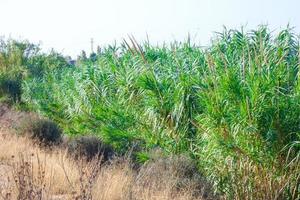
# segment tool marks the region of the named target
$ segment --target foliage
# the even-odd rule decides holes
[[[19,102],[21,99],[22,92],[21,89],[21,81],[15,78],[13,79],[5,77],[1,77],[0,80],[0,96],[7,96],[14,102]]]
[[[257,199],[266,188],[258,188],[259,177],[246,179],[243,183],[239,182],[241,174],[265,173],[265,180],[274,187],[275,193],[284,199],[296,199],[295,192],[290,192],[300,190],[297,182],[299,178],[300,97],[299,68],[300,55],[299,40],[290,28],[281,31],[274,37],[264,25],[255,30],[246,32],[242,30],[225,30],[217,34],[209,47],[200,48],[188,41],[182,43],[178,42],[158,47],[145,43],[141,45],[132,38],[119,46],[115,45],[102,48],[100,52],[89,59],[83,51],[76,68],[64,67],[59,63],[41,76],[30,76],[24,80],[22,99],[37,111],[59,123],[66,133],[71,135],[94,134],[106,143],[110,144],[118,151],[124,153],[133,146],[142,151],[158,147],[171,154],[187,153],[198,162],[199,169],[213,182],[215,189],[230,199],[247,198]],[[234,183],[246,184],[245,188],[235,187]],[[244,192],[250,196],[238,196]],[[274,198],[271,194],[265,198]],[[248,166],[248,172],[243,166]]]
[[[0,97],[7,96],[14,102],[20,102],[22,93],[22,83],[23,79],[27,79],[32,77],[41,78],[45,74],[50,71],[57,69],[65,68],[70,66],[67,62],[65,58],[61,55],[52,50],[49,54],[43,53],[40,50],[39,46],[31,43],[25,40],[23,41],[19,41],[11,39],[6,40],[0,37]]]

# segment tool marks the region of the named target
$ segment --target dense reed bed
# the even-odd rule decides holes
[[[26,107],[52,119],[63,129],[64,133],[73,136],[88,134],[96,135],[106,143],[111,144],[120,155],[131,149],[137,162],[143,163],[152,158],[148,152],[158,148],[168,155],[185,153],[197,162],[199,170],[212,182],[215,192],[229,199],[299,199],[300,167],[299,163],[300,101],[299,66],[300,57],[299,39],[289,27],[274,36],[266,27],[262,26],[252,31],[236,30],[228,30],[218,33],[207,48],[201,48],[191,43],[189,39],[185,42],[178,42],[158,47],[148,43],[138,44],[133,37],[118,46],[109,46],[100,50],[89,58],[82,56],[77,61],[76,66],[67,65],[57,54],[28,56],[23,71],[17,70],[23,81],[20,98],[16,95],[11,97],[16,101],[26,103]]]

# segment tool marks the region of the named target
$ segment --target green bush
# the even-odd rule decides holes
[[[273,36],[266,26],[262,26],[255,30],[225,30],[217,35],[209,46],[204,49],[187,42],[177,42],[159,47],[148,44],[131,46],[124,44],[120,46],[110,46],[102,51],[93,62],[85,57],[84,62],[78,62],[78,67],[72,68],[55,69],[42,78],[25,80],[23,96],[29,104],[40,112],[60,123],[66,133],[71,134],[94,133],[120,152],[126,152],[135,144],[139,144],[139,149],[146,151],[158,147],[171,154],[187,152],[196,160],[199,168],[213,183],[214,189],[222,193],[230,199],[237,198],[234,184],[241,178],[232,172],[241,169],[239,173],[246,174],[244,166],[252,165],[253,173],[262,169],[267,172],[268,185],[272,185],[271,193],[262,192],[264,188],[256,190],[255,186],[262,185],[258,175],[255,179],[246,179],[241,194],[251,194],[254,199],[273,199],[282,191],[295,191],[290,180],[296,180],[300,169],[290,169],[288,164],[282,164],[282,160],[297,160],[300,156],[297,146],[293,152],[284,147],[299,143],[300,123],[299,39],[289,27]],[[277,180],[288,181],[282,185],[283,189],[274,186]],[[286,179],[284,173],[297,172],[292,179]],[[148,159],[147,155],[140,154],[138,158],[142,163]],[[255,198],[255,195],[270,195],[265,198]],[[284,192],[284,197],[290,200],[288,192]]]
[[[39,79],[49,72],[55,69],[59,69],[66,68],[70,66],[64,56],[54,51],[52,51],[48,54],[40,52],[39,45],[32,44],[25,40],[23,41],[19,41],[11,39],[3,40],[5,39],[0,38],[0,97],[6,96],[15,103],[21,101],[22,91],[22,85],[24,80],[29,79]]]
[[[14,102],[20,102],[21,100],[22,91],[21,80],[15,79],[5,78],[1,80],[0,81],[0,96],[7,96]]]

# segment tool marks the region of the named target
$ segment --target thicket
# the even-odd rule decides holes
[[[24,79],[22,85],[22,100],[35,110],[55,121],[61,126],[66,134],[72,135],[93,134],[123,153],[134,148],[144,161],[146,151],[160,147],[165,152],[171,154],[188,153],[197,163],[200,171],[213,182],[215,190],[224,195],[229,199],[239,198],[244,199],[299,199],[300,188],[299,155],[300,145],[300,100],[299,67],[300,55],[299,39],[290,28],[281,31],[274,37],[267,28],[262,26],[255,30],[246,32],[242,30],[228,30],[218,33],[208,48],[200,48],[190,42],[176,42],[158,47],[148,43],[138,44],[133,37],[128,42],[124,41],[120,46],[108,46],[90,59],[80,60],[74,67],[66,67],[59,63],[52,68],[48,67],[42,75],[33,73],[32,66],[44,67],[44,63],[37,64],[37,56],[33,56],[31,64],[24,67],[25,71],[33,74]]]

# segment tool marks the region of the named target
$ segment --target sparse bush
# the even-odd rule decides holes
[[[98,137],[94,136],[79,136],[81,137],[71,138],[67,145],[68,149],[68,150],[76,159],[84,157],[88,160],[90,160],[96,157],[101,157],[105,161],[112,157],[114,153],[111,147],[103,143]]]
[[[193,191],[193,195],[199,197],[201,196],[204,199],[218,199],[213,193],[211,184],[207,181],[205,177],[200,174],[198,170],[195,162],[186,156],[182,155],[178,155],[180,156],[163,157],[150,161],[140,168],[139,175],[144,178],[138,179],[138,184],[140,184],[144,187],[149,187],[154,186],[158,188],[164,188],[166,183],[162,182],[167,180],[173,186],[172,190],[176,193],[177,192],[181,192],[189,190]]]
[[[34,200],[38,200],[45,199],[46,196],[45,191],[46,184],[45,171],[45,163],[40,160],[38,156],[37,155],[38,165],[39,166],[35,167],[32,159],[24,156],[26,155],[20,154],[18,159],[14,162],[13,171],[12,173],[16,187],[16,194],[12,195],[15,196],[17,200],[25,200],[29,199]],[[33,156],[35,155],[30,155]]]
[[[61,142],[62,131],[61,130],[58,126],[57,124],[50,120],[46,119],[38,119],[37,121],[33,121],[30,128],[32,130],[28,130],[31,135],[31,136],[33,139],[37,139],[41,144],[48,145],[56,144]]]
[[[78,161],[77,164],[77,168],[79,172],[79,182],[80,182],[78,191],[76,191],[73,195],[73,199],[78,200],[91,200],[96,198],[93,195],[93,191],[95,183],[96,182],[98,177],[101,170],[101,157],[100,159],[95,159],[90,161],[92,162],[87,163],[83,160]]]

